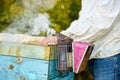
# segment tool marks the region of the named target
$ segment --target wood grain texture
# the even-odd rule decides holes
[[[40,59],[49,60],[56,59],[57,56],[55,55],[57,55],[56,50],[56,46],[45,46],[31,45],[24,44],[14,43],[10,43],[0,42],[0,54],[3,55],[15,56],[22,57],[33,58]]]
[[[26,58],[19,57],[9,56],[4,56],[0,55],[0,80],[74,80],[74,73],[71,72],[67,73],[65,74],[67,75],[61,74],[60,73],[57,68],[57,60],[42,60],[38,59]]]

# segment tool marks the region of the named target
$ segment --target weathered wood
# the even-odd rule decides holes
[[[56,59],[57,57],[57,52],[56,54],[57,50],[56,52],[56,46],[45,46],[31,45],[24,44],[14,43],[0,42],[0,54],[3,55],[16,56],[23,57],[34,58],[48,60]]]
[[[65,73],[68,75],[60,75],[60,74],[57,68],[57,60],[49,60],[51,61],[47,60],[32,59],[28,58],[16,57],[10,56],[0,56],[0,80],[74,80],[74,73],[70,72],[71,73]]]
[[[65,75],[61,73],[58,69],[57,45],[46,46],[40,45],[39,46],[39,41],[45,38],[43,37],[44,38],[37,37],[33,37],[25,35],[20,35],[4,34],[0,34],[0,80],[74,80],[74,73],[72,72],[65,72]],[[7,40],[10,38],[5,37],[7,36],[11,38],[10,39],[11,40]],[[14,38],[13,40],[11,39]]]

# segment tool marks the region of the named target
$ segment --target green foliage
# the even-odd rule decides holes
[[[57,4],[53,7],[55,8],[49,10],[39,9],[39,12],[43,12],[41,13],[47,12],[49,14],[50,18],[50,19],[52,23],[50,26],[51,27],[55,29],[56,31],[60,31],[65,29],[69,27],[70,23],[74,20],[78,18],[78,14],[80,10],[81,4],[81,0],[58,0]],[[25,1],[23,0],[0,0],[0,6],[1,4],[0,11],[0,31],[1,31],[7,28],[11,22],[11,21],[16,15],[20,15],[18,14],[24,12],[25,9],[24,8],[22,5],[22,1]]]
[[[0,9],[0,31],[1,31],[5,28],[7,27],[8,21],[8,7],[6,6],[5,5],[7,5],[4,0],[0,0],[0,6],[1,4]],[[3,5],[3,4],[4,4],[4,5]]]
[[[71,13],[70,11],[69,17],[71,20],[72,21],[78,18],[79,16],[79,12],[81,8],[81,0],[75,0],[71,3],[70,7]]]
[[[17,5],[16,0],[0,0],[0,6],[1,4],[0,11],[0,32],[8,27],[12,18],[14,18],[21,10],[22,12],[22,8],[18,3]]]
[[[48,11],[49,14],[52,22],[53,22],[54,25],[52,25],[52,28],[57,29],[55,30],[59,31],[63,30],[69,27],[70,23],[74,20],[78,18],[78,14],[80,10],[81,4],[81,0],[60,0],[55,6],[53,9]]]

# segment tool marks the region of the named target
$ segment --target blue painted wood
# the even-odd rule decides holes
[[[58,67],[57,62],[57,60],[51,60],[49,63],[49,69],[48,67],[49,70],[48,79],[52,79],[57,77],[59,75],[57,67]]]
[[[67,73],[60,75],[60,74],[57,68],[57,60],[49,60],[51,61],[47,60],[34,59],[26,58],[22,58],[10,56],[2,56],[1,54],[0,59],[0,80],[74,80],[73,77],[74,79],[73,73],[69,73],[65,74]]]
[[[22,62],[21,63],[17,63],[16,61],[17,57],[5,56],[0,56],[0,80],[25,80],[23,79],[28,80],[47,80],[48,78],[48,73],[50,73],[51,69],[49,69],[49,62],[51,62],[46,60],[32,59],[26,58],[22,58]],[[52,62],[51,63],[52,65]],[[57,74],[56,75],[57,77]]]

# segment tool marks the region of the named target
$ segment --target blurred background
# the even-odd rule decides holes
[[[81,8],[81,0],[0,0],[0,32],[12,33],[14,34],[19,33],[31,35],[44,36],[52,35],[56,33],[54,32],[57,31],[59,32],[68,28],[71,22],[79,17],[79,12]],[[82,73],[78,74],[75,74],[75,80],[92,80],[92,78],[89,72],[88,73],[88,69],[86,69],[86,71]]]
[[[8,0],[0,0],[0,6],[1,4],[0,11],[0,30],[1,32],[5,30],[5,32],[20,33],[26,33],[32,35],[46,35],[43,33],[47,32],[44,30],[40,30],[42,31],[35,34],[32,34],[32,32],[34,33],[36,29],[33,29],[37,27],[37,29],[41,28],[43,28],[39,26],[49,27],[48,26],[56,31],[60,32],[60,31],[65,29],[69,26],[72,21],[78,18],[78,15],[81,8],[81,0]],[[44,23],[45,24],[40,24],[40,23]]]

